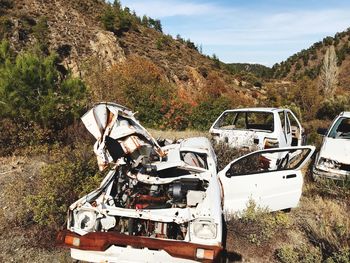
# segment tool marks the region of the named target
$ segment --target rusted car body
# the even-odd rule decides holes
[[[221,172],[217,173],[216,155],[208,139],[203,137],[188,138],[177,143],[160,147],[156,140],[139,124],[131,111],[119,105],[111,103],[100,103],[95,106],[82,117],[85,126],[96,138],[95,151],[100,169],[110,169],[99,188],[78,200],[69,207],[67,229],[59,233],[57,239],[59,245],[71,248],[71,255],[74,259],[95,262],[214,262],[220,260],[223,249],[223,212],[236,213],[243,211],[251,197],[259,205],[274,211],[295,207],[298,203],[301,193],[303,179],[300,170],[315,149],[311,147],[303,147],[265,150],[246,155],[232,162]],[[248,161],[250,170],[243,169]]]
[[[291,110],[287,109],[269,108],[243,108],[241,109],[227,110],[222,113],[213,124],[209,131],[215,140],[224,142],[232,147],[239,148],[243,147],[248,148],[256,147],[258,149],[278,148],[292,146],[300,146],[304,144],[304,131],[299,121]]]

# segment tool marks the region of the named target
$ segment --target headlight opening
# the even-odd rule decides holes
[[[201,219],[194,222],[193,231],[195,236],[202,239],[212,239],[216,238],[217,234],[217,224],[207,219]]]

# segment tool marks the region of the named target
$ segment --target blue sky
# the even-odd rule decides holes
[[[180,0],[121,0],[122,5],[136,11],[139,16],[145,15],[162,20],[163,32],[175,36],[179,34],[185,39],[190,38],[194,43],[202,45],[203,52],[209,55],[216,54],[223,62],[237,62],[258,63],[270,66],[277,62],[281,62],[293,54],[303,49],[307,48],[315,42],[322,40],[326,36],[331,36],[350,27],[350,0],[246,0],[235,0],[231,1],[225,0],[218,1]]]

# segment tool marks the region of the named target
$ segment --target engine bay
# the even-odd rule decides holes
[[[116,168],[115,172],[112,179],[100,193],[96,197],[82,205],[79,209],[75,209],[72,216],[71,225],[75,230],[83,231],[84,233],[100,231],[104,232],[111,231],[116,231],[122,234],[159,238],[181,240],[185,239],[189,223],[163,222],[145,219],[111,215],[107,212],[115,208],[119,208],[129,210],[131,209],[136,211],[168,209],[173,208],[195,208],[204,200],[209,182],[197,177],[195,172],[176,167],[172,167],[161,171],[160,176],[164,176],[168,173],[171,177],[175,175],[180,175],[167,183],[150,184],[138,181],[135,168],[132,173],[127,168],[131,166],[125,164]],[[152,176],[158,179],[157,172],[153,170],[147,176]],[[138,173],[145,172],[145,167],[140,165],[141,169],[137,169]],[[106,209],[107,213],[95,213],[100,209]]]
[[[110,166],[111,170],[107,176],[108,180],[101,183],[101,187],[92,194],[76,202],[71,209],[68,225],[73,231],[82,235],[91,232],[104,232],[115,231],[121,234],[179,240],[185,240],[188,230],[189,221],[195,219],[194,210],[206,197],[206,192],[209,185],[209,178],[200,174],[207,172],[208,166],[206,154],[189,150],[180,151],[180,144],[173,144],[161,147],[135,119],[129,111],[112,104],[99,104],[82,117],[84,124],[97,140],[94,149],[101,172]]]

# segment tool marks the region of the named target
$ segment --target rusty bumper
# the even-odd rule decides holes
[[[200,261],[203,262],[218,262],[222,255],[223,250],[222,246],[214,246],[197,244],[183,241],[167,240],[136,236],[132,236],[121,234],[117,232],[94,232],[81,236],[68,230],[63,230],[58,233],[57,238],[57,245],[61,247],[73,248],[83,250],[104,251],[113,245],[124,247],[129,246],[140,249],[145,248],[152,250],[164,250],[170,255],[174,257]],[[205,258],[198,258],[198,250],[204,251]]]

